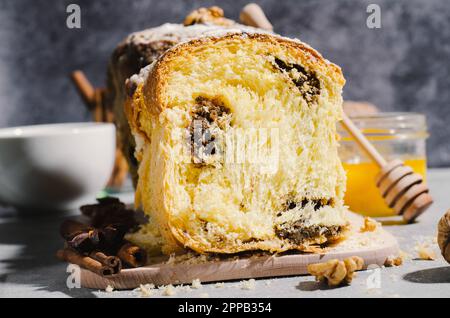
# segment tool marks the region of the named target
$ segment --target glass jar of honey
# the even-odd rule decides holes
[[[423,176],[426,181],[426,141],[428,135],[425,115],[415,113],[399,113],[381,113],[364,116],[351,117],[352,120],[387,161],[398,159],[402,160],[416,172]],[[386,205],[375,183],[375,178],[379,170],[376,164],[369,159],[343,127],[339,125],[338,130],[341,137],[339,153],[347,174],[347,188],[345,198],[345,204],[349,206],[351,211],[367,216],[380,217],[395,215],[394,211]]]

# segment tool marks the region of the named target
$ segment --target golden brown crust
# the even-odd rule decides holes
[[[139,115],[142,110],[142,109],[135,101],[137,100],[128,97],[125,102],[124,107],[124,112],[130,126],[131,130],[131,132],[135,132],[137,133],[141,132],[141,131],[138,125],[139,121]],[[141,88],[138,88],[134,95],[140,94]],[[141,134],[143,138],[147,138],[146,134]]]
[[[167,51],[160,57],[151,70],[144,86],[144,103],[150,113],[157,115],[168,105],[164,105],[162,96],[165,83],[165,79],[170,72],[169,65],[171,60],[176,58],[180,54],[188,54],[193,51],[198,47],[204,45],[213,45],[221,41],[227,41],[231,39],[243,40],[246,39],[270,43],[274,45],[282,45],[295,52],[299,55],[299,58],[305,59],[320,68],[325,72],[330,74],[334,81],[343,86],[345,82],[341,69],[336,65],[326,60],[315,50],[306,44],[299,41],[289,39],[269,34],[259,33],[250,34],[246,33],[233,33],[218,37],[208,37],[200,38],[184,43],[178,45]],[[140,110],[133,110],[134,113]]]

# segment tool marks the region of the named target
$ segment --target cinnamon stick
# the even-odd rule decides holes
[[[127,241],[124,241],[124,243],[119,249],[117,253],[117,255],[123,262],[129,266],[136,268],[136,267],[140,267],[145,265],[147,260],[147,255],[144,249],[141,248]]]
[[[91,271],[101,276],[108,276],[113,274],[113,269],[88,256],[82,255],[70,248],[66,248],[62,250],[58,250],[56,255],[58,259],[74,264]]]
[[[93,113],[93,117],[95,122],[104,122],[105,112],[104,114],[103,99],[102,90],[100,89],[95,89],[94,92],[92,109]]]
[[[95,104],[94,99],[95,92],[94,88],[82,71],[76,70],[78,71],[74,71],[71,75],[71,78],[88,109],[92,110],[93,109]]]
[[[104,253],[100,251],[94,251],[89,254],[91,258],[112,269],[113,274],[116,274],[120,272],[122,268],[122,264],[120,258],[116,256],[107,255]]]
[[[108,186],[113,187],[119,187],[122,185],[126,178],[128,174],[128,164],[125,157],[119,147],[118,149],[117,147],[115,157],[115,162],[114,169],[109,181],[108,182]]]

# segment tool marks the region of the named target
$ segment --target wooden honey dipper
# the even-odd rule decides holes
[[[425,183],[421,175],[414,173],[411,167],[407,166],[400,160],[395,160],[387,162],[344,112],[342,123],[344,127],[366,153],[377,165],[380,169],[375,181],[387,205],[395,211],[395,213],[403,215],[403,219],[408,222],[412,222],[432,204],[433,200]]]
[[[260,28],[265,30],[272,31],[273,27],[265,15],[261,7],[254,3],[250,3],[243,7],[240,13],[240,21],[245,25]]]
[[[394,160],[388,163],[344,112],[342,123],[344,127],[366,153],[377,165],[380,169],[375,181],[387,205],[394,210],[397,214],[402,215],[405,221],[412,222],[432,204],[433,200],[425,183],[421,175],[414,173],[412,169],[404,164],[401,160]],[[266,17],[262,9],[256,4],[252,3],[245,6],[241,11],[240,20],[244,24],[272,31],[272,26]]]

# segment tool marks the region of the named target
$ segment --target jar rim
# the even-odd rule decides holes
[[[352,119],[357,120],[366,119],[371,120],[388,119],[405,120],[416,119],[425,120],[425,115],[420,113],[414,112],[378,112],[380,113],[375,113],[367,115],[360,115],[350,116]]]
[[[427,138],[428,136],[426,120],[426,116],[424,114],[412,112],[382,112],[374,114],[351,116],[351,118],[354,123],[366,136],[375,138],[378,136],[395,136],[404,138],[408,137],[409,138],[418,137]],[[341,126],[338,132],[345,138],[347,134]]]
[[[391,129],[409,129],[417,131],[427,131],[426,117],[424,114],[413,112],[381,112],[376,114],[351,116],[351,119],[354,121],[355,125],[362,129],[370,128]]]

